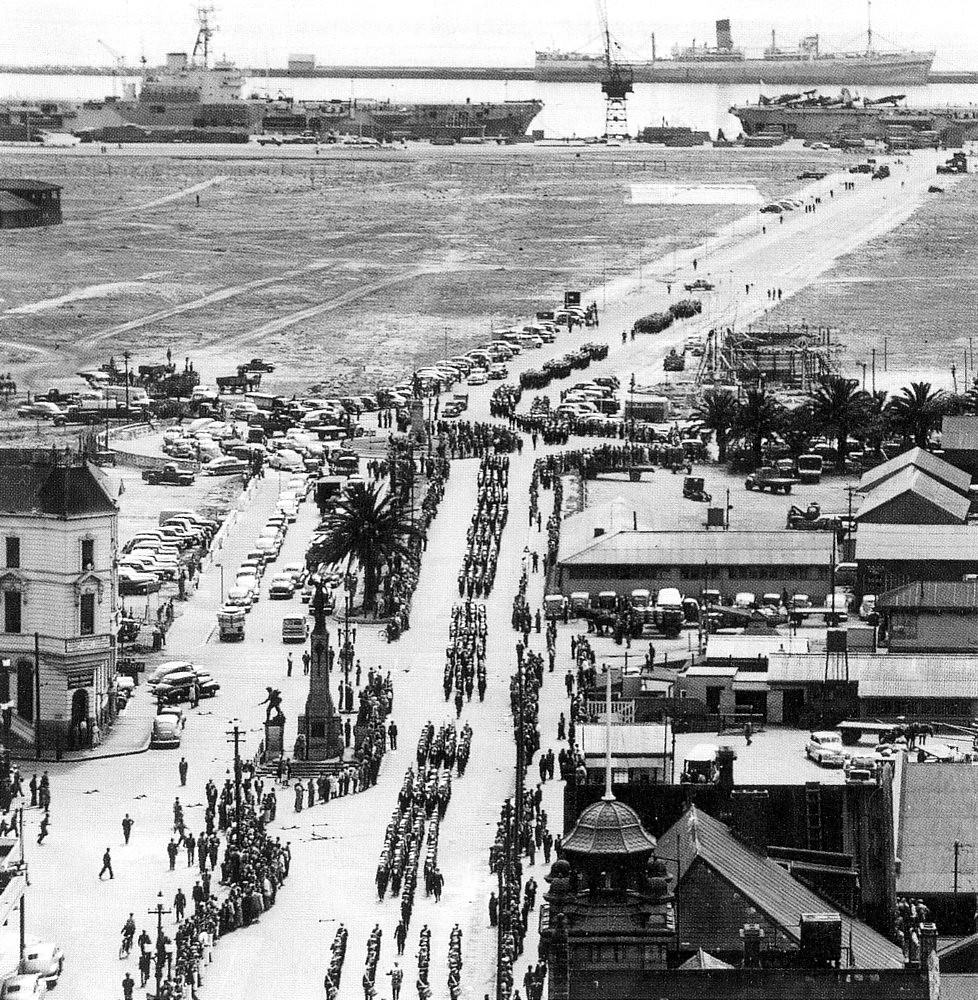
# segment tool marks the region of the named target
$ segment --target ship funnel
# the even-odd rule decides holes
[[[733,48],[733,43],[729,19],[716,20],[716,37],[717,47],[722,50],[729,50]]]

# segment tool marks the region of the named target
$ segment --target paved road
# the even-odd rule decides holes
[[[209,668],[223,685],[219,697],[191,714],[182,750],[190,760],[190,786],[178,789],[176,752],[155,752],[122,760],[52,767],[53,802],[51,836],[42,848],[31,847],[30,931],[64,944],[69,962],[60,990],[67,996],[116,996],[125,965],[116,958],[119,930],[131,910],[141,926],[160,889],[168,906],[178,885],[188,892],[194,881],[182,870],[169,874],[165,854],[173,797],[181,793],[191,825],[200,826],[203,783],[226,774],[231,754],[224,738],[228,717],[239,716],[249,729],[247,750],[255,748],[266,684],[282,687],[290,742],[305,692],[301,673],[285,678],[285,649],[279,639],[280,620],[293,606],[264,599],[249,616],[247,640],[237,647],[222,646],[210,636],[220,595],[220,572],[211,568],[172,630],[167,655],[188,657]],[[259,927],[242,930],[220,943],[205,982],[205,996],[228,998],[252,996],[255,982],[285,996],[318,997],[334,927],[342,920],[351,930],[341,997],[358,997],[368,931],[377,922],[384,930],[379,995],[387,995],[383,976],[392,961],[396,901],[377,902],[373,879],[382,836],[422,723],[438,723],[452,714],[442,699],[441,682],[451,603],[458,598],[455,580],[475,496],[476,461],[455,462],[439,517],[434,522],[414,606],[412,630],[390,647],[373,628],[361,627],[357,650],[365,667],[380,664],[393,673],[401,749],[386,758],[377,788],[294,816],[289,793],[281,796],[277,832],[293,844],[292,876]],[[608,339],[614,347],[608,359],[580,377],[603,371],[658,380],[664,353],[691,333],[711,324],[761,315],[768,304],[763,291],[769,285],[791,295],[843,253],[907,216],[929,181],[933,160],[924,154],[887,183],[858,179],[856,193],[837,194],[813,213],[794,213],[762,234],[753,221],[705,248],[651,265],[633,287],[611,288],[600,330],[563,334],[557,343],[514,360],[512,375],[587,340]],[[524,544],[543,550],[545,540],[527,527],[527,488],[534,455],[529,447],[511,463],[511,517],[505,533],[495,589],[486,603],[490,623],[489,688],[485,703],[466,704],[462,715],[474,728],[471,766],[457,782],[441,835],[440,864],[446,878],[445,896],[439,906],[418,896],[406,958],[405,996],[412,994],[418,931],[426,921],[432,929],[432,981],[436,996],[444,995],[448,930],[458,920],[465,931],[463,996],[477,998],[491,990],[494,948],[484,909],[491,884],[486,862],[500,803],[512,790],[513,751],[507,689],[514,662],[509,614]],[[709,273],[721,284],[706,315],[665,334],[621,345],[619,331],[670,300],[653,276],[673,270],[690,277],[694,254],[700,274]],[[275,503],[277,479],[257,484],[217,560],[224,565],[226,585]],[[562,630],[557,674],[546,679],[542,705],[543,746],[553,746],[558,713],[564,708],[562,673],[569,655],[567,630]],[[281,562],[300,559],[316,517],[308,504],[288,535]],[[491,386],[471,389],[470,418],[487,419]],[[96,878],[104,846],[113,847],[116,879],[99,883]],[[545,798],[553,829],[560,830],[559,782],[549,785]],[[132,844],[123,849],[119,823],[126,810],[137,820]],[[531,603],[540,600],[542,583],[538,576],[531,584]],[[37,814],[28,816],[29,844],[36,829]],[[742,286],[750,280],[757,286],[748,296]]]

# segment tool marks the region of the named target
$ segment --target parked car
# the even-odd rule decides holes
[[[2,989],[2,1000],[39,1000],[46,992],[47,987],[37,974],[16,974],[4,979]]]
[[[148,685],[152,686],[161,682],[168,676],[174,674],[182,672],[193,671],[194,667],[190,661],[178,660],[163,662],[145,679]]]
[[[202,466],[201,471],[204,475],[214,476],[235,475],[244,475],[251,469],[248,463],[240,459],[229,456],[215,458],[207,462]]]
[[[35,419],[50,419],[57,425],[63,425],[66,421],[66,414],[58,405],[52,402],[35,400],[36,401],[19,406],[17,410],[18,416]]]
[[[846,758],[841,735],[838,731],[820,731],[811,733],[806,748],[806,757],[823,767],[843,768]]]
[[[294,596],[295,588],[295,578],[290,574],[280,573],[271,578],[269,589],[269,597],[272,599],[290,599]]]
[[[54,987],[63,972],[65,957],[61,948],[54,942],[40,941],[31,943],[26,946],[21,966],[22,974],[37,974],[49,989]]]

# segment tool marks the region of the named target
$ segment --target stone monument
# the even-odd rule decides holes
[[[297,737],[294,754],[296,759],[316,761],[339,759],[344,751],[342,724],[332,699],[329,681],[329,636],[325,614],[326,601],[321,580],[317,585],[313,601],[314,627],[310,637],[310,653],[309,692],[307,696],[304,713],[299,716]]]

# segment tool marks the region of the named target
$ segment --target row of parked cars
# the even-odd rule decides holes
[[[185,660],[174,660],[160,664],[146,679],[158,709],[154,721],[150,746],[155,749],[171,749],[179,746],[186,721],[184,712],[180,705],[187,702],[193,703],[202,698],[214,698],[220,689],[220,685],[211,674],[196,667],[192,662]]]
[[[206,549],[219,526],[219,522],[187,510],[165,512],[161,517],[159,526],[139,533],[127,542],[118,563],[119,592],[121,596],[132,596],[151,593],[159,590],[162,583],[177,578],[185,555],[192,549]]]

